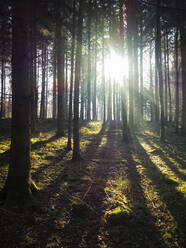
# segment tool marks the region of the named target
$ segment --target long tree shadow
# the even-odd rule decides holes
[[[86,222],[89,223],[90,216],[97,216],[96,210],[87,201],[86,197],[87,187],[94,186],[92,185],[91,176],[92,168],[85,166],[90,162],[93,157],[94,159],[94,155],[91,151],[92,157],[89,157],[89,161],[84,160],[79,162],[74,163],[70,163],[67,161],[61,166],[59,165],[59,171],[57,171],[57,177],[46,187],[41,191],[38,197],[42,200],[42,205],[45,206],[46,211],[48,216],[47,218],[47,228],[45,228],[46,222],[42,222],[36,227],[35,234],[36,243],[42,247],[46,247],[47,242],[52,239],[53,236],[63,237],[63,241],[62,243],[63,247],[77,247],[83,240],[83,235],[86,230]],[[92,147],[94,147],[94,152],[98,149],[105,131],[106,125],[103,125],[98,135],[92,135],[92,140],[91,145],[88,146],[85,154],[89,153]],[[55,165],[57,169],[57,164],[55,164]],[[44,217],[47,214],[43,214]],[[68,222],[65,224],[60,224]]]
[[[178,170],[177,166],[168,158],[169,154],[169,150],[167,150],[166,146],[165,148],[165,144],[163,145],[159,143],[156,143],[154,146],[153,142],[146,137],[142,137],[145,143],[149,145],[153,150],[151,153],[153,155],[159,156],[166,164],[180,179],[185,180],[186,180],[186,175]],[[181,166],[180,162],[182,163],[184,163],[176,158],[174,158],[173,153],[171,155],[175,162]]]
[[[185,165],[186,155],[185,150],[185,146],[186,144],[181,144],[183,145],[171,143],[169,140],[165,142],[160,142],[159,137],[153,136],[148,135],[150,134],[140,134],[139,136],[143,138],[149,139],[154,143],[159,146],[159,147],[165,151],[180,164],[181,167],[182,165],[182,168],[186,168]],[[177,139],[179,138],[177,135]]]
[[[69,194],[73,197],[70,199],[71,203],[71,209],[69,218],[69,222],[65,225],[62,231],[63,236],[65,237],[63,241],[63,245],[65,248],[70,247],[97,247],[97,238],[99,230],[100,224],[101,214],[102,216],[101,207],[103,199],[103,195],[105,195],[104,189],[105,185],[107,179],[105,174],[99,170],[102,170],[100,163],[99,152],[103,137],[106,135],[105,131],[107,127],[107,124],[105,124],[100,131],[99,134],[93,136],[92,141],[87,147],[86,151],[84,152],[83,156],[85,160],[80,163],[76,163],[72,164],[76,167],[75,171],[76,175],[78,169],[78,179],[77,176],[71,178],[71,184],[69,190]],[[100,177],[100,172],[102,176]]]
[[[50,139],[38,141],[32,144],[31,145],[31,151],[33,151],[39,149],[49,143],[54,141],[58,139],[59,138],[55,135],[49,138]],[[10,149],[8,149],[8,150],[0,154],[0,167],[7,165],[7,164],[9,161],[10,153]]]
[[[126,171],[123,176],[123,180],[129,180],[129,189],[123,193],[128,197],[131,205],[131,213],[123,209],[117,212],[113,211],[109,216],[106,227],[109,234],[109,238],[111,242],[111,247],[115,248],[130,247],[165,247],[161,240],[161,236],[159,231],[155,225],[155,221],[152,215],[147,206],[146,198],[144,197],[144,193],[141,184],[141,180],[138,172],[136,168],[137,163],[134,160],[132,156],[132,146],[128,143],[122,143],[120,140],[120,150],[121,156],[123,160],[121,169]]]
[[[64,226],[63,232],[63,236],[66,237],[63,243],[64,247],[122,247],[165,247],[160,241],[161,237],[154,224],[154,221],[146,205],[145,199],[140,184],[140,179],[136,170],[134,162],[129,149],[125,150],[118,147],[118,138],[121,143],[121,133],[111,124],[108,130],[105,134],[106,142],[98,149],[97,144],[90,146],[91,151],[90,162],[93,158],[94,162],[92,173],[92,182],[86,190],[82,197],[83,201],[72,205],[70,220],[68,224]],[[128,164],[128,177],[131,182],[133,213],[129,215],[125,213],[112,213],[105,221],[105,213],[108,209],[109,206],[111,211],[114,206],[110,206],[106,203],[108,195],[106,194],[105,189],[109,180],[116,181],[118,174],[122,174]],[[120,166],[122,158],[126,159],[127,155],[128,161],[122,167]],[[115,207],[120,204],[120,200],[118,200]],[[77,192],[81,191],[78,187]],[[87,167],[88,161],[85,166]]]
[[[184,248],[186,244],[186,224],[185,226],[186,220],[186,201],[184,197],[183,198],[183,194],[176,190],[177,183],[165,177],[151,160],[143,147],[139,142],[137,138],[134,140],[135,150],[139,159],[142,161],[143,165],[146,169],[147,176],[148,176],[159,192],[162,200],[166,203],[167,206],[177,225],[181,244]]]

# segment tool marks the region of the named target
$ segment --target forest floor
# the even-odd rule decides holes
[[[83,160],[79,162],[71,162],[72,152],[67,152],[65,148],[67,141],[66,137],[58,139],[55,135],[55,127],[52,120],[40,125],[39,130],[32,138],[32,177],[41,190],[36,197],[40,205],[40,211],[17,212],[5,209],[1,203],[0,208],[0,248],[52,248],[57,247],[70,248],[135,248],[139,247],[148,248],[172,247],[186,248],[186,139],[180,136],[173,135],[168,129],[167,138],[164,143],[160,142],[156,130],[149,125],[142,131],[135,134],[129,142],[122,142],[122,133],[120,124],[113,122],[104,126],[99,122],[84,123],[81,129],[81,152]],[[8,122],[5,120],[0,123],[0,189],[2,188],[7,176],[10,139],[8,128]]]

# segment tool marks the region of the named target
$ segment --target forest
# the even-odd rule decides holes
[[[165,248],[186,248],[186,0],[39,0],[0,0],[0,248]]]

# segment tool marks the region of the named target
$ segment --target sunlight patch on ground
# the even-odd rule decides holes
[[[154,132],[150,130],[145,130],[144,133],[145,134],[152,137],[159,138],[159,136]]]
[[[89,135],[98,134],[100,131],[102,127],[102,122],[100,121],[98,122],[90,122],[86,125],[88,126],[81,127],[80,130],[80,135]]]
[[[169,167],[163,159],[162,160],[161,153],[159,156],[158,151],[155,150],[155,155],[153,152],[154,148],[145,142],[143,139],[139,138],[139,140],[141,144],[146,151],[149,157],[153,163],[154,163],[161,173],[165,175],[166,177],[167,178],[177,183],[178,185],[176,188],[177,190],[183,194],[186,199],[186,183],[184,180],[180,179],[174,171],[169,168]],[[172,166],[178,167],[178,163],[177,162],[176,164],[174,159],[170,159],[166,152],[165,154],[162,150],[161,152],[163,152],[167,159],[168,159],[172,162]],[[160,149],[160,147],[156,144],[152,142],[153,146],[158,149]]]
[[[106,144],[107,142],[107,136],[105,136],[107,135],[103,136],[99,145],[99,149],[100,148]]]
[[[172,157],[174,155],[170,156],[168,152],[167,152],[154,142],[152,140],[150,141],[149,141],[152,145],[158,149],[162,150],[161,151],[167,159],[171,162],[173,166],[175,166],[179,172],[185,174],[186,176],[186,169],[183,169],[181,165],[177,160]],[[183,159],[183,158],[177,156],[177,158],[181,161],[185,162]]]
[[[107,218],[111,215],[122,213],[129,215],[132,211],[132,207],[130,202],[128,198],[127,199],[127,194],[129,194],[130,190],[130,181],[127,179],[125,179],[125,180],[121,177],[116,180],[114,180],[110,179],[107,183],[107,188],[106,186],[104,190],[105,192],[107,197],[107,201],[109,205],[105,212],[105,218]]]
[[[0,154],[4,153],[5,152],[10,149],[10,145],[11,143],[10,139],[6,139],[1,141],[0,142]]]
[[[169,247],[173,247],[172,244],[173,243],[172,236],[174,236],[175,231],[177,227],[176,223],[173,216],[171,214],[164,201],[162,200],[157,188],[149,178],[147,175],[147,169],[142,165],[140,160],[135,156],[133,156],[134,162],[135,160],[138,164],[139,163],[136,167],[137,171],[139,174],[141,182],[141,186],[143,190],[144,196],[146,200],[147,206],[148,207],[150,211],[152,216],[154,217],[156,226],[159,230],[161,234],[163,242]]]

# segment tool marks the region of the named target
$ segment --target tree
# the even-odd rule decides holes
[[[161,114],[160,123],[160,139],[163,140],[164,140],[165,133],[164,120],[164,108],[163,91],[163,84],[162,67],[162,60],[161,43],[161,33],[160,16],[160,8],[161,0],[157,0],[156,18],[156,64],[158,72],[159,82],[159,87],[160,105]]]
[[[72,149],[71,144],[71,139],[72,119],[72,96],[73,90],[74,72],[74,59],[75,41],[75,9],[76,5],[75,0],[73,2],[73,11],[72,32],[72,36],[71,53],[71,66],[70,83],[70,89],[69,104],[69,108],[68,125],[68,138],[67,149],[70,150]]]
[[[81,76],[80,74],[81,70],[82,54],[82,39],[83,21],[84,1],[85,0],[80,0],[79,3],[79,15],[77,27],[77,43],[76,52],[75,71],[74,91],[74,116],[73,135],[73,155],[72,160],[76,161],[81,159],[80,152],[80,147],[79,128],[79,88]]]
[[[62,18],[62,14],[61,16],[62,8],[62,4],[60,0],[58,0],[57,3],[57,8],[58,15],[57,13],[56,30],[56,43],[57,63],[57,74],[58,94],[58,99],[57,118],[57,133],[58,137],[64,136],[64,91],[64,32],[62,32],[62,24],[61,26]]]
[[[31,11],[31,0],[23,0],[17,1],[13,0],[13,15],[12,13],[13,28],[12,61],[12,96],[13,94],[12,103],[13,101],[12,108],[11,151],[10,163],[9,165],[8,176],[3,191],[3,195],[7,202],[7,204],[11,204],[21,205],[26,203],[30,198],[33,191],[33,184],[31,179],[30,170],[31,163],[30,160],[30,134],[31,130],[30,126],[31,116],[31,87],[29,77],[29,66],[30,52],[29,54],[30,45],[29,40]]]
[[[180,28],[181,47],[181,58],[182,76],[182,122],[181,127],[182,135],[186,135],[186,23],[184,15],[185,15],[183,12],[182,16],[182,20]]]

